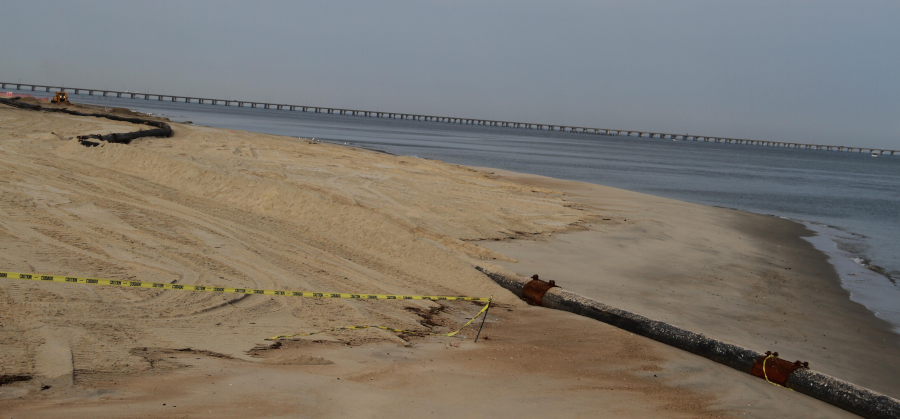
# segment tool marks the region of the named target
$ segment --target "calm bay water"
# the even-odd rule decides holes
[[[71,100],[93,104],[121,107],[168,116],[175,121],[190,121],[202,125],[308,138],[465,165],[490,167],[599,184],[676,199],[786,217],[805,223],[819,235],[809,241],[829,255],[852,299],[861,303],[900,330],[900,156],[871,157],[867,154],[773,148],[768,147],[562,133],[509,128],[472,126],[434,122],[403,121],[375,118],[167,102],[154,100],[106,98],[72,95]],[[881,266],[883,274],[867,269],[865,265]],[[817,142],[814,137],[798,142]],[[20,92],[46,96],[38,92]]]

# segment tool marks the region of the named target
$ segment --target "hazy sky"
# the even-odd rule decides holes
[[[0,81],[101,88],[453,116],[788,141],[900,148],[900,1],[748,1],[590,2],[528,1],[378,2],[172,1],[143,2],[99,1],[68,2],[4,1],[0,4]]]

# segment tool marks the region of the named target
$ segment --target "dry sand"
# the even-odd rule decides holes
[[[174,124],[175,137],[88,148],[71,139],[74,135],[130,131],[137,127],[109,120],[0,108],[0,267],[11,271],[290,290],[496,296],[482,341],[472,343],[473,328],[456,338],[418,338],[377,330],[334,332],[272,346],[264,337],[358,324],[376,324],[416,330],[450,331],[479,310],[473,303],[323,300],[153,291],[0,280],[0,376],[25,375],[34,379],[0,386],[0,412],[5,417],[237,417],[260,416],[285,417],[489,417],[767,417],[778,416],[849,417],[846,412],[699,358],[597,322],[566,313],[527,306],[474,269],[475,265],[554,276],[570,289],[588,294],[611,285],[632,290],[606,302],[763,350],[769,340],[748,343],[743,334],[726,330],[764,330],[773,322],[754,304],[722,308],[718,318],[711,315],[708,293],[734,293],[762,286],[733,275],[744,262],[727,258],[750,254],[767,240],[796,241],[795,231],[775,240],[761,226],[773,219],[684,203],[685,214],[659,211],[636,195],[603,187],[572,202],[573,183],[504,178],[471,168],[277,136]],[[792,291],[791,304],[814,318],[821,311],[842,310],[865,320],[849,301],[835,298],[810,301]],[[618,255],[573,269],[549,269],[548,260],[585,251],[586,244]],[[631,279],[642,275],[665,279],[672,305],[697,300],[706,311],[662,310],[663,298],[647,291],[656,284]],[[728,268],[717,291],[687,275],[712,260]],[[716,215],[720,220],[744,217],[760,234],[737,222],[716,222],[703,229],[671,226],[697,219],[688,209]],[[592,285],[587,275],[599,267],[625,279]],[[820,254],[804,259],[785,252],[783,262],[802,272],[800,265],[822,263]],[[871,370],[848,361],[833,374],[851,379]],[[890,365],[870,385],[891,394]],[[669,263],[666,241],[678,243],[680,259]],[[766,298],[791,278],[778,271],[781,282],[768,284]],[[874,339],[880,329],[860,326],[859,338]],[[695,237],[706,237],[716,248],[689,247]],[[846,339],[831,343],[835,352],[853,351]],[[592,233],[617,239],[593,243]],[[547,258],[529,257],[536,244]],[[823,310],[810,304],[821,301],[836,304]],[[518,241],[526,241],[522,248],[502,247]],[[501,251],[474,244],[489,241]]]

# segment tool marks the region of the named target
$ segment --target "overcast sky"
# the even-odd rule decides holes
[[[574,2],[544,1],[364,2],[186,1],[168,2],[156,0],[143,2],[97,1],[68,2],[2,1],[0,81],[125,90],[427,114],[760,139],[866,146],[900,149],[900,1],[764,1]]]

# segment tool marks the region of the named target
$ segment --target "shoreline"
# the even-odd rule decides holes
[[[874,249],[878,247],[885,247],[872,242],[875,237],[860,236],[865,238],[861,245],[874,252],[871,256],[864,250],[847,250],[842,248],[834,252],[827,252],[835,257],[835,266],[843,266],[843,259],[848,258],[872,271],[876,272],[883,277],[873,277],[866,272],[862,275],[872,279],[872,284],[861,284],[865,292],[860,290],[859,272],[854,274],[852,269],[839,269],[839,276],[847,291],[855,295],[863,295],[869,300],[852,300],[863,304],[878,317],[891,323],[894,330],[900,335],[900,314],[891,302],[881,303],[889,299],[883,295],[889,295],[900,301],[900,290],[897,286],[897,279],[891,276],[900,275],[889,256],[887,261],[884,254],[879,254]],[[768,211],[759,211],[736,208],[731,206],[725,206],[711,205],[723,208],[734,209],[756,213],[762,215],[773,215],[779,217],[787,217],[803,223],[823,224],[814,220],[815,216],[808,219],[791,215],[772,214]],[[381,152],[385,152],[365,143],[345,142],[350,140],[330,139],[329,144],[344,145]],[[833,226],[839,230],[844,231],[851,235],[859,235],[854,231],[867,231],[857,225],[860,230],[849,227]],[[687,198],[675,196],[669,199],[683,200]],[[881,260],[875,264],[870,263],[872,258]],[[862,259],[865,263],[861,264],[853,259]],[[411,153],[409,157],[422,158]],[[836,242],[839,248],[842,243]],[[885,238],[881,237],[882,245]],[[874,234],[870,230],[867,234]]]
[[[894,288],[885,290],[883,286],[879,291],[885,291],[889,294],[897,294],[894,296],[900,300],[900,288],[896,288],[896,279],[890,275],[900,275],[900,271],[896,271],[896,266],[892,265],[890,261],[886,261],[881,256],[880,263],[884,266],[867,262],[868,268],[884,276],[890,284],[880,279],[875,281],[877,283],[882,283],[886,285],[894,284]],[[330,139],[327,142],[338,145],[345,145],[381,152],[386,152],[370,146],[364,143],[345,142],[352,140]],[[893,312],[892,305],[876,305],[872,301],[868,301],[865,305],[873,311],[879,313],[888,311]],[[879,259],[879,255],[870,255],[863,251],[844,251],[844,253],[853,253],[849,257],[853,258],[855,256],[865,260],[871,260],[872,258]],[[900,333],[900,313],[896,314],[887,320],[892,323],[894,328]],[[810,219],[810,220],[790,215],[786,215],[774,214],[775,216],[784,217],[795,219],[800,222],[805,222],[821,224],[821,222]],[[729,206],[720,206],[722,208],[738,209],[744,211],[754,212],[763,215],[770,215],[768,211],[758,211],[742,209]],[[839,230],[846,231],[850,234],[856,234],[854,228],[850,227],[843,227],[835,226]],[[841,274],[842,283],[851,282],[852,278],[846,275]],[[686,198],[677,196],[669,199],[685,199]],[[162,114],[152,114],[151,112],[150,116],[166,116]],[[418,158],[423,158],[415,155],[409,155],[409,157]],[[876,246],[872,243],[865,243],[866,246]],[[210,125],[211,128],[216,128],[216,125]],[[895,269],[893,271],[885,272],[891,269]],[[706,205],[719,206],[710,204],[703,204]],[[90,105],[93,106],[102,106],[100,105]],[[136,109],[135,112],[141,112]],[[227,128],[219,128],[222,129],[229,129]],[[887,268],[882,267],[887,265]],[[859,231],[866,231],[864,229]],[[869,237],[863,236],[869,239]],[[839,256],[844,257],[844,255]]]
[[[824,417],[849,417],[849,413],[681,351],[578,316],[528,306],[473,269],[474,265],[513,263],[505,254],[471,243],[478,238],[517,243],[579,239],[598,225],[627,242],[689,240],[697,235],[689,228],[658,237],[652,224],[670,222],[672,215],[633,218],[647,200],[703,212],[726,221],[736,212],[600,187],[597,199],[616,198],[596,210],[557,190],[585,185],[548,178],[546,187],[517,183],[462,166],[264,134],[173,124],[177,136],[87,148],[65,137],[121,128],[121,123],[0,108],[0,154],[12,163],[0,187],[10,198],[0,205],[0,259],[10,270],[170,282],[278,289],[305,289],[412,294],[494,295],[498,310],[491,310],[481,342],[473,344],[470,330],[457,339],[414,338],[375,330],[346,331],[274,344],[260,342],[262,337],[364,323],[382,323],[401,328],[444,330],[465,321],[473,309],[463,304],[306,300],[256,296],[241,297],[98,288],[45,283],[15,284],[0,280],[0,332],[4,373],[34,376],[33,380],[0,386],[0,405],[17,416],[51,417],[63,411],[73,417],[121,416],[124,411],[159,416],[243,417],[251,406],[254,414],[285,414],[299,408],[324,415],[360,416],[396,413],[395,399],[441,406],[443,417],[453,417],[453,406],[533,413],[532,395],[542,394],[539,408],[572,418],[588,411],[623,417],[697,417],[797,415],[811,410]],[[701,287],[674,282],[681,295],[697,301],[707,298]],[[605,268],[624,269],[641,264],[650,253],[638,252],[636,260],[612,260]],[[730,239],[718,251],[753,251],[753,245]],[[738,320],[764,327],[770,319],[749,317]],[[695,315],[700,324],[731,322]],[[659,266],[659,273],[682,275],[675,267]],[[840,342],[836,351],[853,354],[854,349]],[[727,222],[716,231],[737,231]],[[844,374],[833,375],[866,385]]]
[[[900,312],[897,308],[897,296],[887,293],[871,284],[886,278],[891,283],[896,284],[896,280],[880,266],[869,264],[870,260],[863,254],[852,253],[841,248],[839,243],[835,238],[841,233],[848,234],[855,234],[835,227],[812,222],[791,219],[802,224],[814,232],[814,236],[806,238],[816,249],[824,253],[828,258],[828,262],[836,271],[842,287],[847,291],[851,300],[866,307],[875,316],[889,323],[896,334],[900,335],[900,324],[892,320],[900,318]]]
[[[889,322],[880,318],[862,304],[852,300],[827,255],[805,239],[816,234],[799,222],[778,217],[688,203],[589,183],[565,181],[540,176],[486,168],[476,168],[516,182],[562,190],[568,201],[606,213],[610,218],[627,217],[636,223],[620,227],[599,226],[590,230],[529,241],[489,242],[478,243],[519,261],[494,264],[523,277],[538,273],[544,281],[552,279],[568,290],[620,308],[763,352],[770,350],[782,353],[782,357],[810,362],[818,370],[894,397],[900,397],[900,370],[893,361],[900,358],[900,339]],[[670,244],[651,238],[643,241],[622,240],[628,230],[681,242]],[[714,223],[739,230],[750,240],[703,236],[724,234]],[[608,263],[620,267],[600,273],[592,267]],[[678,231],[690,231],[700,239],[685,239]],[[669,270],[647,267],[647,263],[669,265]],[[675,286],[694,288],[702,294],[684,292]],[[677,213],[679,218],[664,221],[664,213]],[[715,247],[727,244],[735,249],[727,253]],[[684,228],[666,223],[687,224]]]

